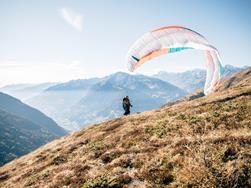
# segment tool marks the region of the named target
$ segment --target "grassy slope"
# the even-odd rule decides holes
[[[145,112],[127,117],[123,117],[87,128],[73,134],[54,141],[29,154],[14,161],[0,168],[0,187],[21,187],[25,186],[38,187],[75,187],[89,188],[94,187],[211,187],[247,187],[251,185],[251,138],[251,68],[224,81],[218,91],[208,96],[189,101],[185,101],[157,110]]]

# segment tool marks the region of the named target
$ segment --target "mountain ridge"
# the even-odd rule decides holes
[[[32,107],[11,96],[0,92],[0,109],[2,109],[8,112],[24,118],[34,122],[35,123],[39,125],[41,125],[48,129],[50,131],[54,133],[55,135],[60,136],[64,135],[66,132],[60,127],[50,118],[35,108]]]
[[[23,103],[19,100],[13,97],[6,94],[0,92],[0,155],[0,165],[10,161],[13,159],[30,152],[42,145],[54,139],[66,134],[66,131],[60,127],[50,118],[46,116],[41,112],[36,109],[29,106]]]
[[[195,69],[187,71],[178,73],[171,73],[163,71],[160,72],[152,76],[166,81],[167,81],[183,89],[189,93],[193,92],[198,89],[201,88],[203,88],[205,83],[206,77],[206,70],[202,69]],[[223,66],[223,71],[222,76],[223,78],[227,76],[229,76],[237,72],[245,69],[249,66],[237,67],[230,65],[226,64],[228,65]]]
[[[0,146],[0,166],[14,159],[30,152],[42,145],[45,144],[54,139],[58,137],[50,132],[45,128],[31,121],[7,112],[0,109],[0,141],[1,139]]]

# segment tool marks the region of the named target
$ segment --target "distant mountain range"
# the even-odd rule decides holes
[[[138,112],[159,107],[163,104],[172,100],[174,100],[186,94],[183,90],[173,85],[158,79],[142,75],[132,75],[125,73],[119,72],[106,77],[82,80],[76,80],[61,84],[56,85],[48,88],[45,91],[34,97],[26,100],[27,103],[41,110],[56,120],[58,124],[69,130],[78,130],[82,127],[92,123],[96,123],[102,121],[116,117],[121,116],[123,113],[121,102],[123,97],[127,95],[131,98],[134,105],[131,112]]]
[[[48,88],[58,84],[59,83],[43,83],[41,84],[18,84],[8,85],[4,87],[0,88],[0,92],[1,91],[19,99],[24,100],[26,100],[37,95],[42,92]]]
[[[205,83],[206,77],[206,70],[198,69],[194,69],[194,70],[182,72],[180,73],[171,73],[162,71],[154,75],[153,76],[153,77],[158,78],[162,80],[166,81],[184,90],[189,93],[193,92],[198,89],[201,88],[203,88]],[[238,71],[246,69],[248,67],[235,67],[231,65],[225,65],[223,68],[223,77],[225,77],[233,74],[234,73],[238,72]]]
[[[39,111],[23,103],[19,100],[6,94],[0,92],[0,165],[1,165],[15,158],[30,152],[42,145],[58,137],[65,135],[66,131],[62,128],[57,125],[53,120],[45,115]]]
[[[121,105],[122,98],[127,95],[131,98],[133,105],[132,112],[134,113],[157,108],[167,103],[178,99],[186,94],[194,91],[199,88],[203,88],[204,86],[206,75],[206,71],[201,69],[197,69],[180,73],[174,73],[160,72],[154,76],[134,75],[119,72],[103,78],[97,78],[73,80],[65,83],[49,83],[29,86],[25,85],[8,86],[4,88],[0,88],[3,91],[14,96],[19,96],[19,98],[30,105],[35,107],[54,119],[59,125],[68,130],[79,130],[80,128],[89,124],[95,123],[116,117],[121,116],[123,112]],[[223,76],[227,76],[245,68],[228,65],[223,66]],[[20,91],[26,93],[25,97],[20,96]],[[36,88],[35,90],[31,90],[31,88]]]
[[[46,91],[63,91],[80,90],[85,90],[87,89],[96,83],[101,79],[98,78],[93,78],[89,79],[84,79],[72,80],[68,82],[64,83],[57,84],[53,86],[47,87]]]

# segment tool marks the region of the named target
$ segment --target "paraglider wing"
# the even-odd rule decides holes
[[[216,48],[209,44],[207,40],[200,34],[190,29],[184,27],[178,26],[169,26],[154,30],[144,35],[135,42],[130,49],[127,56],[128,65],[129,70],[133,71],[140,67],[141,65],[150,60],[161,55],[171,53],[178,52],[183,50],[192,49],[196,49],[205,51],[206,57],[207,76],[206,81],[204,88],[204,93],[207,94],[213,91],[218,84],[221,77],[221,62],[219,54]]]

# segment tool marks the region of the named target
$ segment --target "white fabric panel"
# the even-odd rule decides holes
[[[128,66],[129,70],[133,70],[132,69],[133,64],[137,63],[137,61],[131,57],[133,56],[139,59],[150,53],[163,48],[167,49],[174,48],[191,48],[206,51],[207,65],[207,76],[205,85],[204,89],[204,93],[207,94],[211,92],[215,89],[216,84],[221,78],[220,72],[221,66],[221,62],[219,54],[216,48],[209,44],[209,42],[201,35],[189,29],[185,28],[165,28],[167,29],[162,29],[155,31],[147,33],[137,40],[131,47],[127,55],[127,59],[129,67]]]

